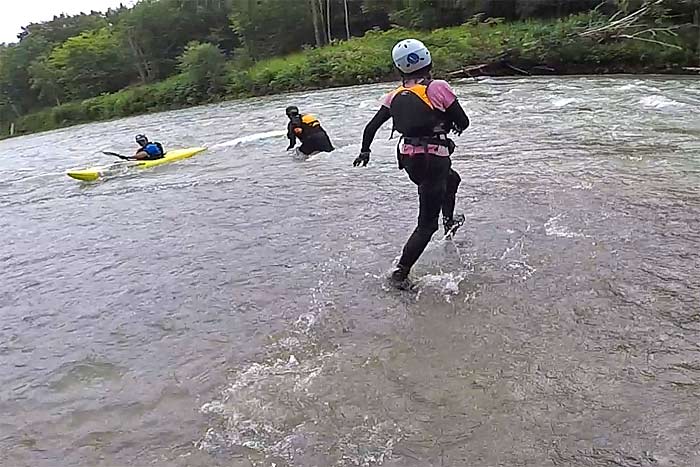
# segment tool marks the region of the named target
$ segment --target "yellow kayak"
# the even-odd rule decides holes
[[[109,166],[95,167],[68,171],[67,175],[72,178],[83,181],[96,181],[102,176],[108,175],[118,170],[122,170],[126,168],[131,168],[144,169],[170,163],[191,157],[206,150],[204,147],[195,147],[170,151],[162,158],[154,160],[134,161],[113,164]]]

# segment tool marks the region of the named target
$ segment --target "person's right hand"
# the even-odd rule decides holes
[[[361,166],[365,167],[369,163],[370,157],[370,152],[368,151],[364,151],[359,154],[359,156],[354,160],[353,165],[355,167]]]

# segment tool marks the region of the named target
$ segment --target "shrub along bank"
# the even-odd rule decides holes
[[[510,69],[546,70],[551,73],[638,73],[679,72],[683,67],[694,65],[698,58],[682,33],[673,39],[680,49],[641,41],[603,41],[579,36],[577,32],[591,26],[598,18],[592,13],[556,20],[535,20],[507,23],[498,22],[471,24],[425,32],[398,28],[383,32],[371,31],[361,37],[319,48],[254,63],[241,58],[227,63],[223,54],[211,44],[191,43],[179,61],[181,73],[158,83],[136,87],[80,101],[65,104],[20,117],[15,123],[16,134],[25,134],[77,124],[184,107],[230,99],[304,90],[372,83],[397,78],[389,56],[392,46],[402,38],[413,37],[424,41],[431,51],[437,77],[469,66],[501,61],[505,57]]]

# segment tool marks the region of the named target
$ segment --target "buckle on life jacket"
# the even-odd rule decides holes
[[[452,155],[456,147],[456,145],[453,140],[448,137],[447,134],[438,134],[428,137],[403,137],[403,143],[415,146],[422,146],[425,154],[428,154],[428,145],[433,145],[445,147],[448,149],[448,154]]]
[[[404,137],[403,139],[404,143],[414,146],[420,146],[435,145],[440,146],[449,147],[449,139],[446,134],[440,134],[427,137]]]

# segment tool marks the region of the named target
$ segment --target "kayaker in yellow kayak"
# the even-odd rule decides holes
[[[133,157],[138,160],[154,160],[164,158],[165,152],[161,143],[155,142],[149,142],[148,138],[144,135],[140,134],[135,137],[136,142],[140,147]]]

